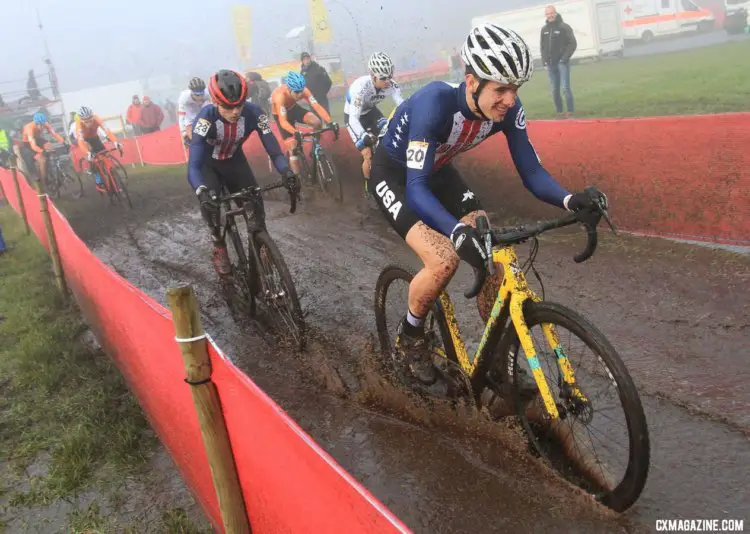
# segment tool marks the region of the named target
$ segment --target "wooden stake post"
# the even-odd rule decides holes
[[[187,377],[186,381],[191,385],[191,389],[212,476],[217,495],[225,531],[230,534],[251,532],[226,426],[216,388],[211,379],[211,365],[206,346],[205,334],[200,323],[197,301],[191,286],[169,289],[167,293],[168,304],[172,313],[177,338],[183,358]]]
[[[18,202],[20,213],[24,222],[27,236],[30,234],[30,228],[27,217],[25,207],[21,193],[18,179],[18,175],[17,164],[15,155],[11,155],[11,172],[14,184],[16,194]]]
[[[43,216],[45,226],[49,244],[49,248],[53,266],[53,270],[57,287],[64,298],[67,297],[68,291],[58,247],[51,218],[48,207],[47,196],[41,181],[37,181],[35,185],[40,203],[40,210]]]

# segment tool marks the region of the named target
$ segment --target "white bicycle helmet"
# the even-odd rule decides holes
[[[368,62],[368,69],[370,73],[378,78],[385,79],[393,78],[394,68],[393,62],[387,54],[380,52],[376,52],[371,55]]]
[[[471,67],[477,76],[485,80],[493,81],[520,86],[531,78],[534,70],[531,56],[528,46],[516,32],[490,23],[481,23],[471,30],[461,50],[461,55],[464,62]]]
[[[93,112],[90,107],[83,106],[79,109],[78,113],[79,117],[83,120],[88,120],[92,118],[93,116]]]

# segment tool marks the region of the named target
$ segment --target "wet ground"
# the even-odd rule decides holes
[[[301,424],[331,455],[417,532],[600,532],[653,530],[656,518],[748,518],[750,499],[744,490],[750,477],[750,392],[742,386],[750,377],[750,259],[730,253],[646,238],[604,238],[597,256],[585,265],[574,264],[571,257],[583,244],[583,236],[564,232],[543,237],[537,263],[549,299],[569,305],[593,320],[618,349],[641,393],[651,434],[652,466],[643,496],[632,509],[620,517],[590,500],[531,457],[517,431],[440,404],[425,406],[386,385],[373,370],[374,342],[373,288],[380,269],[391,262],[415,266],[415,258],[375,211],[359,199],[342,208],[322,201],[305,201],[293,217],[282,202],[267,201],[268,225],[294,276],[314,339],[302,357],[279,349],[258,325],[237,327],[217,293],[210,261],[210,245],[181,171],[156,170],[133,181],[134,213],[110,210],[95,197],[64,206],[74,227],[102,259],[159,301],[164,301],[167,287],[190,282],[197,290],[205,327],[235,362]],[[467,337],[480,328],[477,312],[460,295],[470,282],[463,266],[449,288]],[[495,223],[521,214],[506,210],[492,216]],[[358,188],[354,183],[345,190],[349,199],[357,198]],[[478,191],[489,189],[489,184],[475,184]]]

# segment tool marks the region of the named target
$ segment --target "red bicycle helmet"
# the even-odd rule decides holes
[[[219,71],[211,76],[208,87],[210,96],[215,103],[230,107],[234,107],[246,101],[248,91],[247,84],[243,76],[237,72],[225,69]]]

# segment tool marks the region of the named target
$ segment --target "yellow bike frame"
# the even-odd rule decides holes
[[[541,300],[528,285],[524,272],[519,266],[517,256],[513,247],[495,247],[493,251],[493,262],[503,268],[503,280],[475,354],[470,357],[461,336],[453,305],[447,293],[442,291],[439,299],[458,363],[465,373],[474,381],[488,340],[494,329],[503,325],[497,325],[499,317],[503,316],[507,317],[508,311],[504,309],[508,306],[511,322],[517,333],[550,419],[559,419],[559,413],[548,384],[540,365],[529,329],[524,318],[524,303],[528,300],[536,302]],[[543,323],[542,327],[547,341],[555,353],[562,377],[576,398],[586,402],[585,397],[576,384],[573,369],[560,343],[556,332],[552,325]]]

